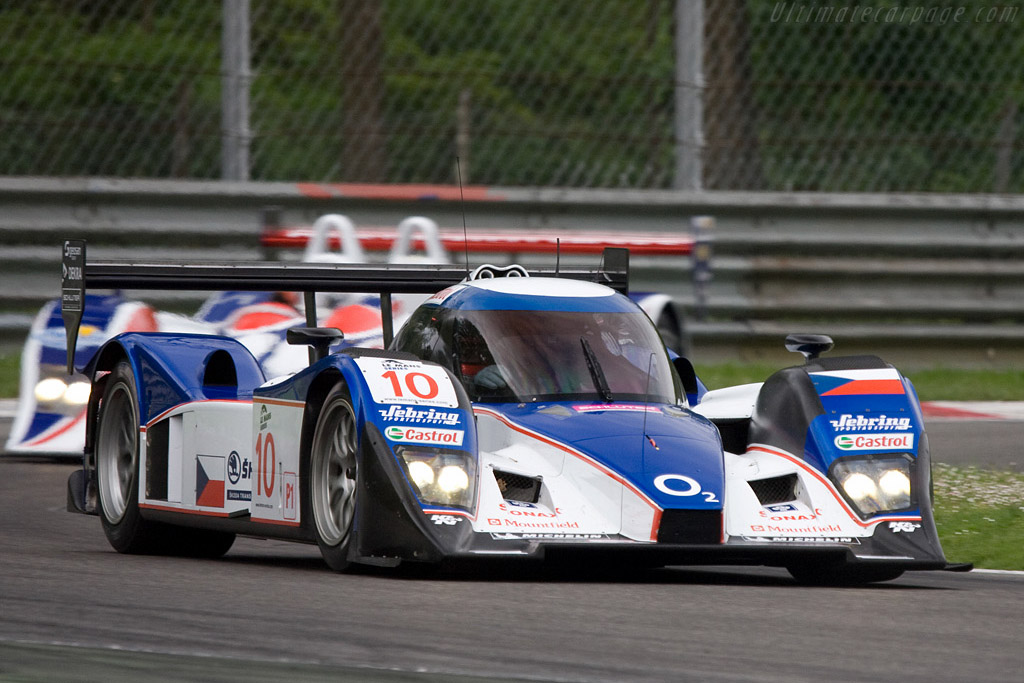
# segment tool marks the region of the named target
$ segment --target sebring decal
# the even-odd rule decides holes
[[[364,376],[374,402],[382,404],[406,404],[453,408],[458,407],[458,398],[447,372],[440,366],[424,364],[418,361],[410,361],[382,358],[363,357],[354,359]]]
[[[881,414],[877,416],[867,417],[863,415],[841,414],[837,419],[829,420],[835,431],[905,431],[913,429],[910,417],[891,417]]]
[[[384,433],[387,438],[395,442],[459,446],[463,444],[464,430],[430,429],[400,426],[392,426],[385,429]]]
[[[850,434],[837,436],[834,440],[835,446],[841,450],[848,451],[911,451],[914,446],[914,434]]]
[[[382,420],[386,421],[403,422],[430,425],[453,426],[458,425],[461,413],[439,410],[432,408],[424,410],[406,406],[392,405],[385,409],[378,410]]]

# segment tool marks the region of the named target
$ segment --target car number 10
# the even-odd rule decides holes
[[[437,397],[439,393],[439,387],[436,380],[423,372],[405,372],[404,377],[404,386],[410,393],[421,399],[432,399]],[[403,387],[398,375],[393,369],[383,373],[382,378],[389,380],[396,398],[404,398]]]
[[[272,433],[266,432],[265,438],[263,433],[259,434],[255,447],[255,454],[257,462],[257,476],[255,493],[271,497],[274,491],[276,475],[276,450]]]

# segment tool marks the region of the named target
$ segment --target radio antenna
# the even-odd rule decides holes
[[[559,278],[560,268],[560,238],[556,238],[556,261],[555,276]]]
[[[648,406],[650,399],[650,384],[652,372],[652,366],[655,359],[655,355],[652,351],[649,358],[645,391],[643,411],[643,438],[650,443],[655,450],[661,450],[653,438],[647,434],[646,426],[648,410]],[[644,447],[642,443],[642,452]]]
[[[466,266],[467,280],[470,275],[469,251],[468,246],[468,236],[466,224],[466,219],[465,206],[461,173],[461,165],[459,156],[457,154],[456,159],[457,171],[460,193],[460,203],[462,214],[464,233],[464,249]]]

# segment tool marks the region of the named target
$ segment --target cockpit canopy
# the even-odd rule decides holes
[[[589,401],[613,402],[630,401],[673,403],[682,402],[680,383],[657,331],[643,310],[617,294],[613,295],[625,304],[613,306],[613,311],[512,309],[492,308],[477,311],[469,307],[451,308],[429,304],[420,307],[397,335],[392,347],[444,365],[461,380],[472,400],[482,402]]]

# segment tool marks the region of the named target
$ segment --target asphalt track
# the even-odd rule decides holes
[[[800,588],[780,569],[672,568],[626,576],[591,574],[581,578],[529,568],[483,567],[478,574],[397,571],[338,576],[325,569],[314,547],[241,538],[224,559],[213,561],[117,555],[109,548],[97,519],[65,512],[65,482],[73,463],[0,457],[0,681],[412,681],[862,681],[899,680],[903,682],[1021,681],[1024,665],[1019,615],[1024,614],[1024,575],[1009,573],[915,573],[871,588]],[[958,455],[1004,452],[994,465],[1016,462],[1024,422],[1002,422],[993,437],[991,425],[957,421],[930,424],[933,449]],[[0,420],[0,439],[10,424]]]

